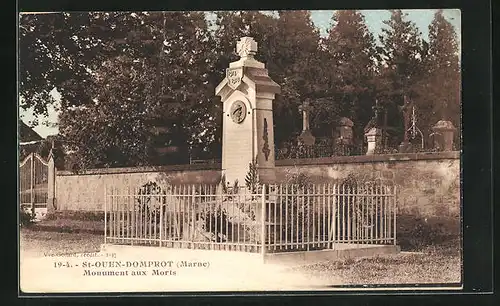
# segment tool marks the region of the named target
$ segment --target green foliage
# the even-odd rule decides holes
[[[426,60],[426,67],[428,74],[423,83],[424,93],[424,98],[420,105],[421,113],[426,114],[420,119],[425,129],[426,134],[430,133],[430,127],[441,119],[450,120],[457,129],[455,136],[454,143],[460,146],[461,122],[461,82],[459,52],[460,52],[457,35],[451,23],[444,18],[442,10],[436,12],[432,22],[429,26],[429,51]]]
[[[32,43],[33,35],[41,38],[40,49],[32,50],[37,57],[56,58],[35,69],[30,66],[21,68],[27,73],[25,83],[20,88],[26,102],[20,106],[26,108],[34,106],[30,86],[39,88],[40,92],[49,91],[56,87],[61,94],[61,112],[59,120],[60,133],[68,149],[73,152],[82,168],[97,167],[135,166],[156,163],[159,159],[154,148],[163,147],[166,143],[155,143],[155,135],[152,129],[158,126],[167,128],[170,132],[169,141],[174,140],[173,145],[185,146],[199,144],[209,146],[218,141],[217,114],[211,85],[207,86],[212,65],[211,48],[212,44],[203,13],[183,12],[172,12],[165,16],[161,12],[148,13],[81,13],[47,14],[44,20],[52,27],[38,27],[39,18],[26,17],[21,23],[26,23],[23,44]],[[70,82],[58,82],[56,77],[65,62],[77,62],[83,70],[74,69],[75,79],[82,79],[77,88]],[[34,73],[39,73],[51,87],[43,87],[33,84]],[[59,20],[72,26],[60,30],[64,33],[50,32],[61,25],[50,23]],[[61,63],[57,57],[59,48],[67,48],[62,55]],[[26,54],[24,61],[28,64],[31,58]]]
[[[260,181],[258,176],[257,163],[257,158],[256,158],[250,163],[249,164],[249,169],[246,175],[245,180],[245,184],[247,188],[247,189],[251,191],[251,193],[256,193],[260,184]]]
[[[22,208],[20,208],[19,215],[20,226],[23,227],[27,227],[31,226],[34,222],[34,217],[30,210],[28,211]]]
[[[81,168],[127,166],[154,164],[169,158],[159,156],[154,149],[159,146],[192,147],[209,155],[220,154],[221,132],[221,106],[214,94],[214,89],[225,76],[225,70],[231,61],[236,60],[235,43],[241,36],[253,36],[260,46],[256,58],[265,63],[271,78],[282,86],[274,102],[275,140],[277,144],[294,139],[300,133],[303,121],[297,107],[308,99],[314,108],[311,114],[311,127],[316,137],[330,137],[339,116],[347,116],[353,121],[355,142],[363,142],[363,128],[373,115],[372,108],[376,99],[388,110],[387,122],[394,132],[390,138],[398,145],[403,135],[401,115],[398,109],[405,93],[416,103],[419,125],[427,139],[430,127],[439,119],[448,118],[460,131],[460,64],[458,58],[458,39],[452,26],[439,10],[429,28],[429,43],[425,42],[416,26],[399,10],[393,10],[380,38],[382,46],[377,47],[362,14],[355,10],[335,11],[327,38],[322,40],[308,10],[280,11],[273,15],[256,11],[217,11],[214,31],[209,30],[203,12],[81,12],[42,14],[22,14],[20,18],[20,106],[24,109],[32,108],[39,117],[46,115],[48,106],[53,104],[52,91],[56,88],[61,97],[59,128],[64,148],[71,151]],[[153,130],[157,127],[169,129],[167,134],[158,136]],[[188,156],[183,150],[178,156]]]
[[[225,194],[237,194],[239,189],[238,183],[238,179],[234,181],[232,186],[229,185],[230,183],[226,181],[226,177],[224,173],[221,178],[220,185],[222,189],[222,193]]]
[[[307,174],[298,172],[286,176],[283,193],[285,191],[287,195],[280,198],[281,203],[276,206],[282,210],[278,214],[285,215],[285,212],[288,212],[288,220],[289,224],[294,224],[294,229],[290,226],[281,228],[281,231],[289,237],[296,237],[293,239],[301,239],[303,235],[303,230],[306,237],[308,231],[307,226],[303,228],[296,225],[307,224],[307,219],[312,219],[312,209],[307,209],[313,204],[308,201],[305,201],[300,195],[306,194],[312,191],[311,179]]]
[[[238,194],[239,188],[239,183],[237,179],[236,179],[233,184],[232,189],[231,187],[230,193],[234,194]]]
[[[409,215],[403,215],[398,216],[398,239],[397,243],[404,250],[420,251],[426,247],[433,245],[438,245],[448,241],[451,241],[460,237],[460,222],[459,218],[449,218],[442,216],[438,218],[426,218],[421,216]]]
[[[311,180],[309,176],[307,174],[303,173],[295,173],[287,176],[284,182],[288,185],[294,185],[298,187],[298,188],[302,188],[307,186],[311,184]]]
[[[222,192],[223,194],[227,194],[228,192],[228,188],[226,180],[226,178],[225,174],[222,174],[221,179],[219,185],[221,186]]]
[[[399,10],[391,10],[391,19],[384,21],[387,28],[382,28],[382,35],[379,36],[382,46],[378,51],[383,58],[383,63],[379,68],[379,76],[376,81],[377,97],[381,105],[384,106],[387,112],[387,125],[399,131],[391,137],[392,146],[394,146],[402,141],[404,133],[402,115],[398,107],[404,104],[404,96],[413,101],[418,105],[422,97],[422,91],[421,84],[427,75],[425,71],[425,60],[428,48],[428,44],[422,39],[421,34],[414,22],[407,20],[407,14]]]
[[[332,26],[327,37],[324,42],[328,52],[329,58],[326,64],[332,73],[329,77],[332,85],[329,93],[334,99],[335,103],[338,107],[337,113],[330,111],[328,121],[331,125],[340,116],[348,117],[355,123],[354,128],[357,135],[362,135],[362,130],[372,116],[372,107],[375,93],[376,64],[380,59],[376,51],[374,35],[369,31],[364,18],[360,11],[354,10],[337,10],[332,17]]]
[[[148,137],[149,133],[146,115],[151,104],[144,101],[144,97],[152,93],[151,82],[155,79],[143,70],[141,63],[136,63],[129,57],[121,56],[103,63],[101,68],[95,72],[99,75],[95,101],[92,105],[64,110],[60,116],[60,134],[70,150],[74,151],[77,158],[82,164],[82,168],[127,166],[142,165],[147,164],[148,159],[151,148]],[[125,90],[129,85],[133,90]]]
[[[136,202],[135,209],[142,212],[142,218],[149,219],[151,215],[155,216],[159,216],[161,212],[161,206],[166,205],[166,191],[157,183],[153,181],[149,181],[149,182],[141,186],[138,193],[140,196],[135,199]],[[155,220],[157,224],[161,221],[159,220],[161,219],[153,217],[151,221]]]

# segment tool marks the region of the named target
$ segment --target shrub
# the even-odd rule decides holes
[[[28,227],[34,223],[34,217],[30,211],[27,211],[22,208],[20,208],[20,226],[23,227]]]
[[[428,219],[413,215],[400,215],[397,220],[398,224],[398,229],[397,244],[400,245],[403,250],[420,250],[428,246],[440,244],[460,236],[460,220],[457,218],[453,218],[437,217]]]
[[[249,169],[247,173],[245,178],[245,182],[246,186],[251,193],[256,193],[260,184],[260,181],[258,176],[257,165],[257,161],[256,159],[249,163]]]

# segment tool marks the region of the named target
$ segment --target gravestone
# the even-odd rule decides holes
[[[453,151],[453,139],[456,129],[451,121],[439,120],[432,128],[434,136],[434,146],[437,150],[444,151]]]
[[[411,101],[408,99],[406,95],[404,97],[404,102],[402,106],[398,106],[402,114],[403,118],[404,132],[403,136],[403,140],[399,146],[399,152],[402,153],[410,152],[411,150],[411,144],[409,140],[408,134],[410,126],[412,105]]]
[[[374,127],[368,131],[365,135],[367,139],[368,146],[367,150],[366,155],[370,155],[377,154],[378,150],[380,150],[382,146],[382,130],[378,128]]]
[[[339,125],[337,129],[338,138],[337,139],[337,143],[344,145],[352,145],[353,143],[353,123],[349,118],[343,117],[339,119]]]
[[[382,126],[380,113],[383,109],[383,107],[379,105],[378,100],[376,100],[375,106],[371,107],[374,111],[374,116],[368,123],[364,130],[365,132],[365,136],[367,140],[368,146],[366,154],[367,155],[377,154],[379,152],[383,149],[383,140],[384,132],[381,127]]]
[[[223,105],[222,170],[227,182],[232,185],[236,179],[240,186],[244,185],[246,175],[249,169],[249,163],[256,159],[259,179],[262,183],[271,183],[275,181],[275,163],[273,121],[273,101],[276,94],[280,92],[280,86],[270,78],[264,64],[253,58],[257,51],[257,43],[252,37],[243,37],[237,42],[236,51],[240,57],[239,61],[232,62],[226,70],[226,78],[216,87],[215,94],[220,97]]]

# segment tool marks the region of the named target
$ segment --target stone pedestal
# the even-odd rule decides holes
[[[368,148],[366,154],[367,155],[371,155],[376,154],[380,149],[381,151],[382,141],[382,130],[378,128],[374,127],[373,127],[366,133],[365,134],[368,144]]]
[[[231,63],[226,72],[226,78],[216,87],[215,94],[220,97],[223,104],[222,168],[227,181],[231,186],[236,179],[241,187],[245,185],[245,177],[249,170],[249,163],[256,159],[259,179],[263,183],[273,183],[275,179],[275,167],[273,119],[273,102],[275,95],[280,92],[280,86],[270,79],[264,64],[257,61],[253,57],[257,50],[257,44],[251,37],[242,37],[237,45],[237,53],[241,56],[240,60]]]
[[[454,133],[456,132],[456,128],[454,126],[451,121],[439,120],[432,128],[434,136],[434,147],[441,151],[453,151],[453,143]]]
[[[299,145],[300,144],[307,146],[313,146],[315,143],[315,137],[314,137],[309,129],[305,130],[303,130],[301,134],[298,138]]]

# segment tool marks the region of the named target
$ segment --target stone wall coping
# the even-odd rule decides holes
[[[220,170],[222,167],[220,163],[213,164],[194,164],[176,165],[154,166],[132,167],[114,168],[110,168],[90,169],[82,171],[75,173],[71,171],[67,171],[61,170],[57,171],[57,176],[70,176],[85,175],[108,174],[137,173],[160,172],[181,172],[190,171],[213,170]]]
[[[410,153],[405,153],[373,155],[347,156],[340,156],[305,159],[294,159],[276,160],[274,165],[279,166],[308,165],[319,165],[355,163],[386,162],[424,160],[460,159],[460,151],[450,151],[448,152]],[[69,171],[65,171],[61,170],[57,171],[57,176],[93,175],[100,174],[142,173],[153,172],[177,172],[190,171],[213,170],[221,170],[223,166],[219,163],[215,164],[197,164],[175,165],[155,166],[116,168],[112,168],[90,169],[76,173]]]
[[[275,160],[275,166],[311,165],[317,165],[340,164],[353,163],[351,164],[361,163],[384,162],[409,161],[422,160],[458,159],[460,158],[460,151],[450,151],[448,152],[439,152],[417,153],[405,153],[370,155],[348,156],[340,156],[305,159],[297,159]]]

